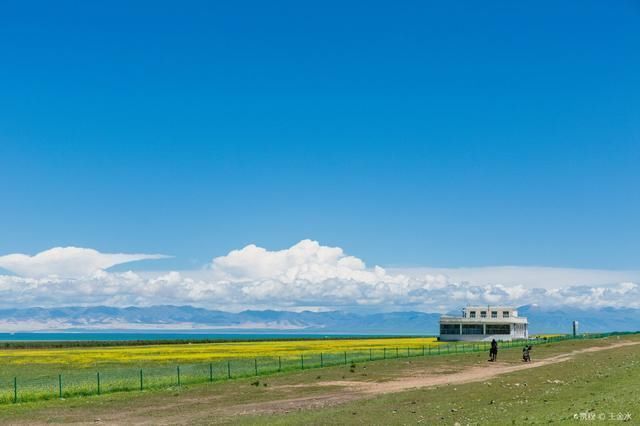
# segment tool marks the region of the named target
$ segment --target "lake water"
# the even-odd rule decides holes
[[[270,333],[211,333],[195,332],[189,333],[179,332],[63,332],[37,333],[0,333],[0,341],[124,341],[147,340],[244,340],[248,341],[255,340],[270,340],[283,339],[334,338],[393,337],[388,335],[320,334]]]

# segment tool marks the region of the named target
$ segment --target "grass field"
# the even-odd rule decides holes
[[[358,362],[432,355],[450,355],[472,351],[486,351],[489,343],[442,343],[431,337],[399,337],[393,338],[336,339],[212,343],[101,347],[89,348],[84,347],[11,349],[0,349],[0,403],[24,402],[42,399],[65,398],[126,391],[138,391],[255,376]],[[516,342],[502,345],[522,345]],[[546,338],[558,340],[557,336]]]
[[[582,354],[561,363],[553,364],[533,370],[524,370],[477,382],[379,395],[375,398],[359,400],[318,410],[308,410],[277,414],[243,417],[242,422],[248,424],[413,424],[417,423],[472,424],[537,424],[558,423],[562,424],[603,423],[618,424],[625,422],[640,425],[640,346],[629,346],[606,351]],[[556,347],[536,347],[537,356],[548,356],[561,350],[566,351],[590,345],[584,341],[576,345],[561,343]],[[519,363],[517,351],[510,351],[507,362]],[[629,339],[638,342],[638,337]]]
[[[401,358],[268,375],[255,378],[153,390],[60,400],[40,401],[0,406],[0,424],[23,423],[97,422],[107,424],[210,424],[214,423],[277,424],[456,424],[580,424],[618,424],[626,419],[627,424],[637,424],[640,419],[640,346],[640,336],[629,335],[591,340],[570,340],[534,347],[532,365],[522,365],[519,348],[501,350],[498,363],[486,363],[486,353],[460,353],[449,356]],[[481,373],[467,381],[412,389],[411,380],[453,378],[467,372]],[[405,382],[409,387],[392,387]],[[496,374],[492,378],[481,374]]]

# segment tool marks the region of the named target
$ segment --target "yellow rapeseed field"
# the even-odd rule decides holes
[[[91,348],[22,349],[0,350],[0,364],[6,367],[16,366],[57,364],[69,367],[86,367],[109,364],[170,363],[181,362],[190,363],[228,359],[281,356],[285,358],[290,357],[298,357],[302,353],[331,353],[346,351],[392,348],[410,348],[415,349],[439,344],[435,338],[401,338],[336,339],[285,341],[242,342],[191,344],[173,344],[142,346],[122,346]]]
[[[539,339],[546,338],[552,338],[557,337],[566,336],[566,334],[535,334],[537,335],[532,335],[529,337],[534,338],[541,338]]]

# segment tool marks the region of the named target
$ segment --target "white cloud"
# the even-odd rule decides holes
[[[20,276],[36,278],[51,276],[69,278],[76,278],[90,275],[116,265],[140,260],[165,258],[168,256],[153,254],[143,254],[101,253],[93,249],[73,247],[55,247],[32,256],[21,254],[11,254],[0,257],[0,267]]]
[[[233,250],[228,255],[214,258],[210,267],[221,278],[236,282],[247,281],[273,280],[290,284],[300,281],[316,283],[334,279],[341,280],[352,280],[367,283],[373,283],[385,279],[392,280],[396,279],[387,275],[384,269],[377,267],[371,270],[367,270],[363,261],[355,257],[345,255],[341,248],[322,246],[316,241],[308,240],[303,240],[289,248],[278,251],[270,251],[254,245],[249,245],[239,250]]]
[[[21,276],[0,276],[0,306],[46,306],[79,305],[145,306],[157,304],[190,304],[209,308],[235,311],[244,309],[329,310],[333,309],[390,311],[395,310],[420,310],[430,312],[456,310],[467,303],[520,305],[535,303],[551,306],[568,305],[582,307],[640,307],[640,276],[635,272],[597,271],[555,268],[532,268],[528,267],[444,269],[427,268],[396,270],[386,270],[378,266],[367,267],[361,259],[346,254],[339,247],[325,247],[314,241],[304,240],[287,249],[272,251],[251,245],[214,259],[206,271],[156,272],[107,272],[103,270],[113,264],[145,258],[157,258],[156,255],[109,255],[86,249],[73,249],[91,252],[88,256],[73,256],[67,249],[66,261],[21,262]],[[16,266],[1,266],[19,273]]]
[[[477,284],[498,284],[510,286],[522,285],[529,288],[554,288],[581,285],[595,286],[626,281],[640,281],[640,271],[624,271],[532,266],[490,266],[488,267],[434,268],[389,268],[389,272],[395,274],[401,273],[413,276],[430,275],[446,276],[449,281],[460,282],[467,282]]]

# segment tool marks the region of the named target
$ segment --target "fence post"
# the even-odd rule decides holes
[[[323,364],[323,354],[321,351],[320,355],[320,359],[321,369],[324,365]]]
[[[209,366],[209,377],[211,383],[213,380],[213,374],[212,363],[210,363]]]
[[[59,374],[59,398],[62,398],[62,376],[63,375]]]
[[[14,377],[14,398],[13,402],[16,403],[17,403],[17,377]]]
[[[255,375],[258,376],[258,371],[257,358],[254,358],[254,365],[255,371]]]
[[[425,347],[423,344],[422,349],[422,356],[425,356]]]
[[[143,389],[143,371],[144,370],[140,369],[140,391],[144,390]]]
[[[344,351],[344,363],[346,366],[347,362],[347,353],[348,352]]]
[[[304,361],[303,354],[301,354],[301,368],[303,371],[304,367]]]
[[[407,357],[410,357],[410,349],[411,348],[407,347]]]
[[[370,348],[369,351],[369,359],[371,362],[373,358],[372,355],[372,348]]]
[[[396,348],[396,358],[398,358],[399,354],[399,350],[397,346]]]
[[[181,385],[180,374],[180,368],[181,367],[177,366],[177,383],[179,387]]]
[[[278,359],[278,372],[281,372],[282,371],[281,366],[281,356],[279,356]]]
[[[230,365],[230,361],[227,361],[227,365],[228,379],[231,379],[231,372]]]
[[[383,350],[383,359],[387,360],[386,359],[386,347],[384,347]]]
[[[97,393],[99,396],[101,392],[100,385],[100,374],[101,373],[97,372]]]

